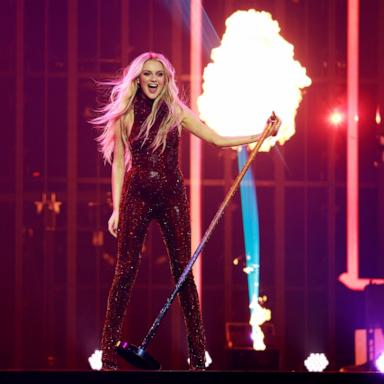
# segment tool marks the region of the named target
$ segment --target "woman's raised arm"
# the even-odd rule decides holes
[[[243,136],[221,136],[215,131],[200,120],[188,107],[183,107],[182,123],[181,121],[182,127],[186,129],[196,136],[203,140],[215,145],[219,147],[232,147],[247,144],[254,142],[258,140],[260,136],[259,134]]]

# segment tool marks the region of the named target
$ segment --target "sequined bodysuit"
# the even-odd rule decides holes
[[[165,150],[161,153],[161,147],[154,152],[151,145],[156,136],[161,122],[167,111],[165,106],[161,106],[154,124],[151,128],[147,141],[142,146],[143,138],[137,138],[141,126],[151,111],[153,101],[144,96],[139,89],[134,101],[134,122],[129,140],[132,158],[132,167],[125,175],[120,206],[116,269],[108,299],[107,310],[102,337],[103,367],[112,368],[117,367],[117,358],[114,346],[121,337],[121,331],[125,313],[138,270],[142,246],[150,221],[156,219],[160,225],[170,259],[173,276],[176,282],[189,261],[191,253],[189,208],[182,175],[178,165],[179,132],[176,128],[168,133]],[[188,335],[188,341],[191,369],[204,369],[205,341],[204,330],[202,324],[197,290],[191,273],[186,280],[179,293],[183,313]]]

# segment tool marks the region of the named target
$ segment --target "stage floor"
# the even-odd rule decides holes
[[[231,371],[208,371],[202,372],[180,371],[130,371],[108,372],[86,371],[0,371],[0,383],[5,384],[27,384],[31,383],[46,384],[73,384],[77,383],[86,384],[100,384],[104,383],[113,384],[191,384],[224,384],[228,383],[241,384],[287,384],[291,383],[300,384],[363,384],[384,383],[384,375],[379,373],[347,373],[335,372],[319,373],[297,372],[273,372]]]

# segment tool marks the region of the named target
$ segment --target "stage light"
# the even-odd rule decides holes
[[[330,114],[329,119],[329,121],[331,124],[335,126],[339,126],[344,120],[344,114],[337,110],[335,110]]]
[[[376,360],[375,365],[379,372],[384,373],[384,352],[382,352]]]
[[[102,351],[99,350],[95,350],[93,354],[88,358],[88,361],[92,370],[101,370],[102,366]]]
[[[324,353],[311,353],[304,362],[305,367],[306,367],[309,372],[322,372],[328,366],[329,362]]]

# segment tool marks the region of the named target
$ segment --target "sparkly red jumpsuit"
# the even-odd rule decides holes
[[[129,139],[132,157],[132,167],[125,175],[120,206],[116,269],[108,300],[107,309],[102,338],[103,368],[114,369],[118,366],[114,347],[117,341],[121,339],[121,331],[125,313],[138,270],[143,242],[150,222],[153,218],[159,222],[170,258],[173,277],[177,281],[191,257],[189,207],[181,173],[178,164],[179,133],[176,128],[168,133],[166,146],[163,152],[159,149],[154,152],[150,146],[156,136],[161,122],[167,111],[165,106],[160,108],[155,123],[151,128],[147,141],[143,144],[143,138],[137,138],[141,125],[151,111],[153,101],[149,99],[139,90],[134,99],[134,125]],[[204,369],[205,341],[204,330],[202,324],[197,290],[191,273],[187,278],[179,293],[188,335],[190,365],[192,369]]]

